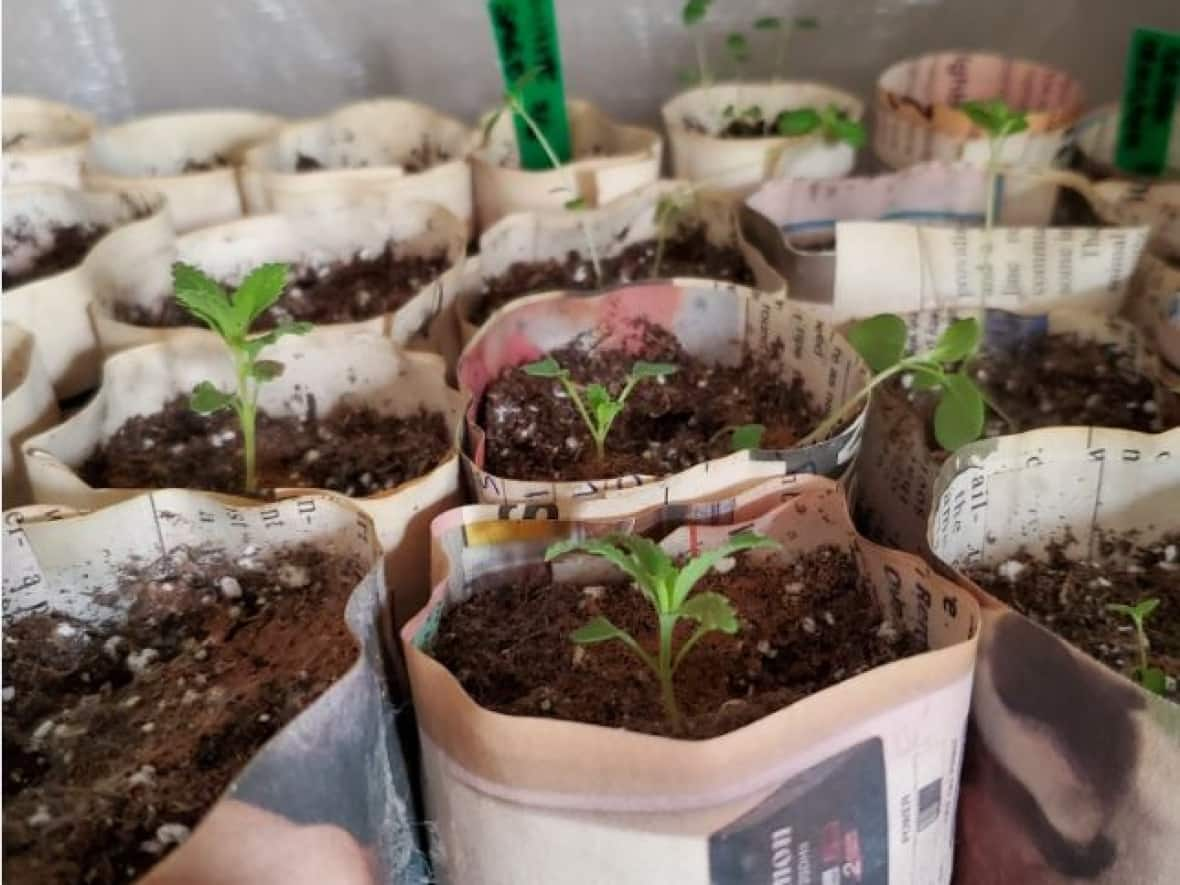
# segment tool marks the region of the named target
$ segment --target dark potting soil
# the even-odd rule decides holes
[[[482,298],[473,311],[472,321],[481,325],[496,309],[526,294],[556,290],[589,290],[652,278],[658,246],[655,238],[632,244],[615,256],[600,258],[603,280],[596,279],[592,259],[571,250],[564,261],[516,262],[503,273],[484,282]],[[735,246],[715,244],[709,241],[704,226],[698,225],[682,230],[667,240],[659,268],[661,278],[692,277],[720,280],[746,285],[754,285],[754,277],[741,251]]]
[[[424,411],[405,418],[379,414],[369,409],[341,405],[322,418],[315,413],[314,402],[306,419],[259,414],[257,427],[259,488],[321,488],[361,497],[392,489],[435,468],[452,445],[446,419],[441,413]],[[242,446],[236,415],[227,410],[206,417],[190,409],[184,396],[173,399],[161,412],[131,418],[83,463],[78,473],[93,487],[136,488],[187,488],[241,494],[244,478]]]
[[[309,266],[296,268],[280,300],[260,317],[255,327],[260,330],[272,328],[280,322],[295,320],[323,324],[359,321],[397,310],[447,268],[447,256],[442,253],[429,256],[396,256],[392,245],[375,256],[359,254],[350,260],[317,268]],[[169,295],[151,307],[119,303],[114,306],[115,318],[135,325],[159,327],[200,326],[199,322]]]
[[[419,145],[411,150],[399,163],[407,174],[418,173],[450,160],[452,155],[444,149],[424,139]],[[299,152],[296,154],[295,172],[322,171],[330,167],[315,156]],[[368,162],[343,162],[339,168],[364,168],[370,166]]]
[[[52,244],[50,248],[40,253],[35,261],[23,270],[10,272],[6,260],[2,275],[2,289],[6,290],[74,268],[81,263],[95,243],[111,229],[104,225],[70,224],[52,228]],[[32,238],[9,234],[19,243],[29,242]]]
[[[16,885],[111,885],[135,880],[183,840],[261,745],[346,672],[359,653],[343,617],[346,601],[364,572],[363,564],[300,544],[263,559],[255,549],[232,550],[179,548],[157,562],[133,565],[119,581],[119,596],[132,600],[126,623],[104,629],[59,615],[32,614],[4,628],[3,775],[4,881]]]
[[[986,350],[972,364],[970,372],[1005,414],[1015,422],[1011,425],[989,409],[983,435],[992,437],[1052,426],[1101,426],[1145,432],[1160,432],[1180,420],[1180,398],[1165,391],[1159,403],[1152,379],[1139,373],[1125,354],[1113,347],[1067,335],[1046,335],[1026,342],[1014,351]],[[905,389],[900,381],[893,389],[901,392],[925,414],[932,414],[936,401],[930,393]],[[930,445],[937,449],[931,433]]]
[[[228,158],[220,154],[215,154],[210,157],[200,160],[190,158],[186,161],[181,169],[182,174],[206,172],[221,168],[229,167],[232,163]]]
[[[675,677],[677,701],[686,723],[679,735],[663,715],[658,679],[620,642],[580,647],[569,636],[594,616],[604,615],[651,651],[659,643],[654,609],[637,588],[625,583],[595,586],[551,582],[539,575],[480,592],[444,613],[431,651],[480,705],[502,713],[557,718],[643,732],[703,739],[729,732],[864,671],[925,650],[921,643],[886,620],[850,551],[828,547],[809,552],[789,563],[755,561],[740,553],[728,574],[710,573],[698,583],[696,592],[715,591],[728,597],[739,615],[740,629],[735,635],[709,634],[686,656]],[[692,630],[687,622],[678,626],[674,641],[682,643]]]
[[[1097,560],[1070,559],[1067,544],[1052,544],[1043,558],[1022,551],[998,566],[975,566],[966,573],[990,593],[1112,669],[1128,675],[1138,665],[1137,640],[1131,621],[1123,614],[1106,610],[1108,604],[1133,605],[1147,598],[1158,598],[1161,602],[1144,624],[1150,642],[1149,665],[1159,667],[1171,678],[1171,694],[1175,695],[1175,679],[1180,676],[1180,532],[1150,544],[1139,544],[1130,536],[1110,536],[1100,541]]]
[[[598,479],[636,474],[665,475],[732,452],[729,428],[754,423],[766,426],[762,449],[788,449],[817,424],[822,416],[798,376],[786,381],[779,360],[783,346],[773,358],[748,356],[737,366],[710,365],[684,351],[671,332],[649,325],[641,327],[644,340],[639,355],[595,347],[586,336],[550,354],[580,383],[601,382],[617,397],[635,359],[674,363],[679,369],[674,375],[641,381],[632,392],[606,439],[606,458],[599,462],[587,427],[557,381],[527,375],[518,367],[506,369],[489,385],[480,402],[479,420],[486,433],[486,469],[497,476],[536,480]]]

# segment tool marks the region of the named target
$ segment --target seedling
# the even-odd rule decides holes
[[[1166,691],[1166,675],[1163,670],[1157,667],[1149,666],[1148,654],[1150,646],[1145,627],[1146,620],[1160,604],[1159,598],[1149,598],[1138,601],[1135,605],[1115,604],[1107,604],[1106,610],[1124,615],[1132,621],[1136,632],[1137,647],[1139,664],[1132,672],[1133,678],[1145,689],[1159,695],[1164,695]]]
[[[741,32],[731,32],[726,39],[726,49],[734,68],[735,79],[740,79],[738,72],[740,68],[750,60],[750,49],[748,39]]]
[[[746,424],[742,425],[732,425],[721,428],[708,440],[710,446],[719,439],[728,434],[730,438],[731,451],[736,452],[760,448],[765,431],[765,426],[761,424]]]
[[[596,616],[572,634],[572,642],[581,645],[617,640],[625,644],[658,678],[665,715],[676,731],[681,731],[683,720],[675,698],[674,674],[693,647],[711,632],[736,633],[740,627],[731,601],[717,592],[703,592],[690,597],[694,587],[720,560],[742,550],[779,548],[778,543],[750,530],[732,536],[726,543],[697,555],[678,567],[670,556],[654,542],[640,536],[614,534],[600,539],[560,541],[550,546],[545,554],[547,562],[576,550],[606,559],[630,577],[655,609],[658,622],[659,645],[655,655],[643,648],[635,638],[603,616]],[[680,619],[693,620],[697,626],[687,639],[674,648],[673,635]]]
[[[697,194],[696,188],[687,186],[664,195],[658,200],[655,211],[656,237],[656,248],[650,275],[654,278],[659,277],[666,250],[666,244],[675,234],[681,222],[695,207]]]
[[[773,129],[778,134],[784,136],[803,136],[819,131],[827,141],[836,142],[842,141],[857,149],[863,147],[867,141],[864,125],[859,121],[851,119],[845,111],[834,104],[818,110],[810,107],[781,111],[775,119]]]
[[[262,385],[281,376],[284,366],[278,361],[258,359],[261,351],[287,334],[303,335],[312,330],[312,324],[305,322],[286,322],[267,332],[251,334],[250,329],[254,322],[281,297],[289,272],[287,264],[263,264],[252,271],[231,295],[199,269],[178,261],[172,267],[175,297],[182,306],[219,336],[233,359],[236,377],[236,390],[226,393],[207,380],[195,385],[190,398],[190,407],[199,414],[210,414],[229,407],[237,414],[242,434],[245,463],[245,489],[248,494],[256,491],[256,422],[258,397]]]
[[[813,30],[819,27],[818,21],[813,17],[796,17],[788,21],[776,16],[765,16],[754,21],[753,26],[755,30],[775,33],[774,75],[776,79],[781,73],[786,54],[787,45],[794,32],[800,30]]]
[[[915,387],[941,392],[934,414],[934,433],[939,446],[951,452],[979,438],[983,430],[986,403],[1004,417],[967,373],[967,363],[978,351],[982,336],[980,324],[975,318],[960,319],[948,326],[929,350],[915,355],[905,356],[907,333],[905,322],[895,314],[880,314],[857,323],[849,330],[847,337],[875,374],[859,392],[837,409],[800,442],[801,447],[820,440],[875,388],[892,377],[904,373],[911,373]]]
[[[554,170],[567,169],[568,183],[558,190],[572,195],[562,206],[569,211],[585,210],[589,207],[585,198],[579,195],[576,183],[568,166],[563,166],[556,152],[533,117],[528,111],[521,96],[521,88],[538,74],[535,69],[530,69],[515,82],[504,94],[502,104],[490,114],[484,124],[482,138],[483,145],[487,146],[492,131],[504,112],[508,112],[522,119],[539,143]],[[602,269],[596,246],[584,218],[578,223],[592,263],[596,284],[601,286],[603,282]]]
[[[681,15],[683,24],[692,31],[694,41],[697,63],[697,68],[695,75],[689,71],[683,78],[705,86],[712,80],[708,67],[705,44],[705,37],[703,29],[700,25],[706,16],[713,0],[687,0],[683,6]]]
[[[988,181],[988,193],[985,222],[988,232],[993,228],[997,190],[1001,168],[1000,160],[1004,143],[1008,136],[1028,130],[1027,112],[1011,108],[1000,98],[982,101],[975,100],[963,102],[959,107],[975,125],[984,130],[989,140],[989,157],[987,165]]]
[[[633,364],[618,397],[613,397],[604,385],[593,383],[583,386],[575,384],[571,379],[569,371],[561,366],[553,357],[549,356],[521,368],[529,376],[558,380],[583,420],[595,444],[598,461],[605,459],[605,441],[613,423],[623,409],[626,401],[634,389],[642,380],[670,375],[678,371],[674,364],[638,361]]]

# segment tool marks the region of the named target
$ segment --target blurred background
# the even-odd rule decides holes
[[[75,103],[109,121],[158,110],[206,106],[241,106],[293,115],[317,114],[350,99],[385,94],[404,94],[470,120],[498,99],[500,84],[483,0],[6,0],[3,11],[3,87],[5,94],[30,94]],[[1119,92],[1130,31],[1138,25],[1180,30],[1180,0],[781,0],[716,0],[706,21],[715,65],[722,64],[725,34],[738,28],[749,32],[753,56],[745,76],[765,74],[773,53],[748,27],[758,15],[816,16],[821,29],[797,34],[790,47],[787,76],[819,79],[867,96],[882,68],[908,55],[936,49],[996,49],[1065,67],[1083,82],[1090,106],[1114,99]],[[681,0],[557,0],[568,92],[590,98],[623,119],[655,122],[661,102],[681,87],[677,72],[692,65],[692,40],[680,21]]]

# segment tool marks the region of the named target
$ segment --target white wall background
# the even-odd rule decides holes
[[[3,89],[6,94],[32,94],[73,102],[111,120],[172,108],[237,105],[297,115],[321,112],[350,98],[403,93],[469,119],[497,100],[500,84],[483,0],[6,0],[3,5]],[[1129,33],[1141,25],[1180,30],[1179,0],[718,0],[709,16],[716,59],[726,32],[765,14],[812,14],[821,20],[821,31],[800,34],[792,45],[789,75],[824,80],[867,96],[881,68],[907,55],[940,48],[984,48],[1040,59],[1066,68],[1082,80],[1092,105],[1118,96]],[[683,0],[557,0],[568,90],[593,99],[625,119],[656,121],[660,102],[679,88],[677,71],[692,64],[691,43],[678,18]]]

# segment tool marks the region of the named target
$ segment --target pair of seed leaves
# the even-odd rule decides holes
[[[831,103],[826,107],[818,109],[810,107],[783,110],[775,118],[772,128],[779,136],[796,137],[808,135],[818,131],[829,141],[842,141],[858,149],[865,145],[867,138],[863,124],[850,118],[846,111]],[[756,121],[762,118],[761,107],[749,106],[736,115]],[[731,117],[735,115],[733,107],[728,105],[723,112],[723,116]]]
[[[979,438],[984,426],[986,402],[983,392],[967,373],[967,361],[978,351],[982,336],[981,325],[973,318],[960,319],[948,326],[928,351],[906,357],[907,329],[904,320],[895,314],[881,314],[857,323],[847,332],[847,337],[878,378],[886,372],[890,375],[909,373],[916,389],[939,390],[941,394],[934,415],[934,435],[940,446],[950,452]]]

